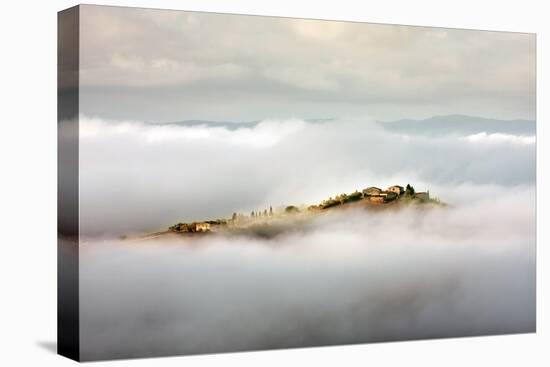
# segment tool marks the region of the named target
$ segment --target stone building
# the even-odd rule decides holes
[[[367,188],[362,191],[364,197],[377,196],[381,196],[379,195],[383,192],[382,191],[380,188],[374,187],[370,187],[368,188]]]
[[[212,226],[208,223],[202,222],[195,224],[195,231],[198,232],[206,232],[210,231],[211,227]]]

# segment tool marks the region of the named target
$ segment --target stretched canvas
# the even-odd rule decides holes
[[[535,68],[536,39],[534,34],[119,7],[82,5],[59,12],[58,57],[59,150],[58,233],[58,352],[81,361],[227,352],[535,332],[536,165]]]

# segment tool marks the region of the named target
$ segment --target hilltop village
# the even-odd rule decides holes
[[[412,186],[408,184],[405,187],[397,185],[391,186],[384,190],[377,187],[370,187],[348,194],[344,193],[327,199],[316,205],[312,205],[302,208],[292,205],[274,211],[271,206],[262,210],[251,211],[249,215],[241,213],[234,212],[230,218],[188,223],[178,223],[168,228],[170,231],[178,233],[204,233],[215,232],[225,229],[240,229],[249,227],[260,224],[266,224],[277,218],[281,218],[304,213],[314,214],[334,208],[345,206],[351,204],[359,204],[363,203],[369,206],[380,205],[380,206],[398,202],[417,204],[430,203],[441,204],[438,199],[430,197],[429,191],[423,192],[416,192]]]

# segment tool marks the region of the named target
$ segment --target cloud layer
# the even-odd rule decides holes
[[[308,122],[301,120],[265,120],[254,126],[233,129],[209,126],[154,125],[136,121],[112,121],[80,116],[80,205],[81,213],[80,282],[81,351],[83,360],[235,351],[457,336],[528,332],[535,331],[535,138],[498,133],[428,137],[388,132],[367,119]],[[234,211],[248,212],[274,205],[313,203],[337,194],[373,185],[384,186],[410,183],[449,203],[449,207],[429,210],[413,209],[375,213],[352,211],[323,215],[306,228],[267,240],[259,238],[210,236],[202,238],[169,237],[147,242],[117,241],[114,236],[162,229],[175,222],[227,217]]]
[[[248,212],[271,206],[312,204],[337,194],[374,185],[383,187],[395,184],[412,183],[419,190],[430,190],[432,194],[454,205],[462,205],[475,196],[513,193],[520,195],[535,184],[535,138],[498,134],[481,134],[470,136],[450,136],[434,138],[390,133],[365,119],[310,123],[300,120],[266,120],[254,127],[231,130],[221,127],[198,126],[152,125],[140,122],[115,122],[82,116],[80,122],[80,155],[81,231],[84,236],[115,235],[158,230],[176,222],[224,218],[236,211]]]
[[[269,240],[243,238],[206,237],[202,239],[167,238],[149,242],[116,242],[88,243],[81,248],[80,301],[82,359],[102,359],[219,352],[444,337],[530,332],[535,330],[535,271],[534,190],[529,190],[521,196],[505,195],[474,202],[470,207],[370,214],[362,212],[329,215],[318,220],[309,230]]]

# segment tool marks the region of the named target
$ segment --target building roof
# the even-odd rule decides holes
[[[377,187],[369,187],[363,190],[364,191],[381,191],[383,190]]]

